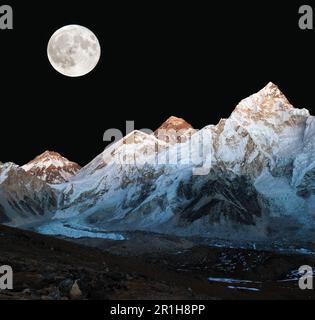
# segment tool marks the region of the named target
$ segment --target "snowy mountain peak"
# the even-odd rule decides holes
[[[162,128],[165,129],[174,129],[178,130],[183,129],[194,128],[188,122],[181,118],[179,118],[174,116],[170,116],[160,127],[158,130]]]
[[[249,125],[254,123],[272,128],[277,131],[281,131],[286,127],[291,127],[292,125],[303,124],[309,116],[309,112],[305,109],[298,109],[293,107],[289,102],[285,96],[276,85],[270,82],[263,89],[240,102],[232,113],[230,119],[236,121],[243,126],[248,127]]]
[[[34,160],[36,159],[45,161],[47,159],[65,159],[66,161],[66,158],[62,157],[59,153],[52,151],[48,151],[47,149],[45,152],[35,158]]]
[[[280,112],[285,111],[288,109],[293,109],[293,106],[289,102],[284,94],[280,90],[276,85],[271,82],[269,82],[265,87],[256,93],[241,101],[235,110],[246,111],[250,113],[257,113],[261,112],[261,116],[264,117],[268,116],[271,112],[273,115]]]
[[[50,151],[45,151],[44,153],[38,156],[33,160],[27,164],[22,167],[25,171],[30,173],[35,176],[47,182],[52,184],[56,184],[68,181],[70,178],[80,170],[80,166],[76,163],[70,161],[56,152]]]
[[[43,167],[47,167],[52,166],[61,167],[71,163],[70,161],[59,154],[59,153],[51,151],[45,151],[45,152],[38,156],[26,165],[22,167],[26,170],[27,172],[30,167],[38,166]]]
[[[281,100],[285,101],[288,105],[289,103],[287,99],[283,93],[281,91],[278,86],[271,82],[269,82],[265,87],[258,92],[259,95],[263,95],[264,96],[279,99],[283,99]]]
[[[102,154],[103,161],[106,163],[117,160],[118,159],[122,159],[123,155],[127,157],[140,158],[145,157],[159,151],[159,150],[164,149],[167,145],[165,142],[158,139],[153,135],[148,134],[142,131],[135,130],[127,135],[122,139],[108,148],[106,148]]]
[[[195,131],[191,124],[184,120],[184,119],[173,116],[170,116],[154,133],[154,134],[157,138],[166,142],[173,143],[179,143],[187,141]]]

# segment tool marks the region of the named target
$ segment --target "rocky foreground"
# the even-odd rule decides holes
[[[315,259],[312,255],[290,254],[279,254],[266,251],[221,248],[196,245],[189,239],[145,233],[129,234],[125,241],[115,241],[103,239],[80,239],[69,241],[41,235],[31,232],[0,226],[0,265],[11,265],[14,272],[14,291],[0,291],[0,299],[41,299],[45,300],[92,299],[315,299],[315,290],[299,290],[295,271],[303,264],[315,265]]]

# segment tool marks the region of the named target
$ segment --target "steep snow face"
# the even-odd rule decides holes
[[[191,125],[183,119],[172,116],[171,115],[154,133],[154,135],[159,139],[171,144],[177,143],[181,143],[185,142],[191,138],[191,137],[196,131]]]
[[[5,163],[7,164],[0,163],[0,184],[2,184],[7,178],[10,171],[11,170],[18,167],[18,166],[12,163]]]
[[[163,150],[167,148],[168,144],[163,141],[159,140],[153,135],[149,135],[141,131],[135,130],[119,141],[111,145],[104,150],[104,152],[99,155],[87,165],[81,169],[79,173],[70,180],[72,181],[76,181],[84,179],[88,179],[93,176],[103,175],[105,168],[112,164],[122,167],[132,165],[140,165],[149,161],[148,158],[153,158],[154,163],[154,157]]]
[[[29,222],[49,214],[56,210],[58,203],[58,192],[52,189],[48,184],[23,170],[22,168],[12,163],[6,163],[0,166],[0,223],[5,223],[18,224],[24,222]]]
[[[127,189],[132,183],[134,179],[139,179],[138,183],[144,185],[145,180],[149,178],[150,174],[153,174],[152,179],[158,175],[161,174],[157,168],[158,155],[162,150],[167,148],[167,144],[153,136],[140,131],[134,131],[124,138],[106,148],[103,153],[98,156],[86,166],[80,170],[80,172],[70,180],[70,183],[64,185],[63,194],[64,192],[64,209],[57,213],[57,217],[73,215],[91,208],[93,209],[96,205],[103,197],[107,197],[114,201],[119,193],[115,192],[119,189]]]
[[[297,188],[299,195],[303,197],[308,198],[315,193],[315,135],[315,117],[311,116],[307,119],[305,131],[303,137],[303,143],[301,143],[302,149],[299,153],[294,160],[293,164],[293,168],[292,179],[291,184]]]
[[[258,175],[266,165],[274,167],[284,159],[294,159],[301,151],[303,147],[303,138],[309,113],[306,109],[296,109],[291,105],[283,94],[276,85],[269,83],[265,88],[240,102],[231,115],[229,119],[223,119],[216,127],[217,140],[215,146],[218,158],[221,159],[224,165],[235,172],[250,173],[248,174]]]
[[[27,164],[22,167],[25,171],[51,184],[57,184],[62,183],[67,181],[80,170],[80,166],[73,162],[71,162],[67,159],[63,157],[58,153],[49,151],[46,151]]]
[[[93,210],[98,206],[105,206],[104,202],[109,203],[117,202],[117,204],[126,207],[135,205],[147,196],[154,189],[164,189],[157,180],[161,177],[162,185],[164,180],[178,180],[174,185],[179,182],[177,175],[192,175],[192,166],[197,168],[207,165],[206,169],[210,170],[211,165],[212,143],[211,128],[205,128],[195,134],[191,139],[184,143],[174,144],[165,143],[154,136],[136,130],[123,139],[107,148],[89,164],[80,171],[76,176],[71,179],[70,184],[66,184],[64,191],[65,196],[64,200],[65,208],[58,213],[57,217],[66,217],[89,209]],[[199,151],[201,141],[203,141],[202,147]]]

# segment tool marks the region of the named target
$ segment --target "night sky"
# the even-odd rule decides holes
[[[11,4],[14,11],[14,31],[0,31],[1,121],[0,162],[10,161],[22,165],[47,149],[55,151],[84,166],[105,148],[102,135],[107,128],[124,128],[126,120],[134,120],[138,130],[144,127],[155,129],[171,115],[184,118],[196,128],[217,123],[220,118],[228,117],[240,100],[261,89],[270,81],[275,82],[296,107],[305,107],[315,114],[315,82],[313,78],[315,62],[315,31],[303,31],[298,28],[298,7],[305,2],[277,4],[266,1],[246,3],[238,1],[231,4],[224,2],[203,6],[193,3],[172,5],[166,3],[130,2],[104,5],[102,1],[54,1],[50,2],[26,1],[20,3],[5,1],[0,4]],[[79,78],[67,78],[56,72],[49,63],[46,52],[48,40],[54,31],[67,24],[79,24],[91,29],[99,39],[102,49],[102,57],[96,69],[86,76]]]

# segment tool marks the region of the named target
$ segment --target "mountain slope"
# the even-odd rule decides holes
[[[7,223],[16,224],[30,222],[34,220],[48,215],[57,209],[58,199],[58,192],[50,187],[48,184],[34,176],[26,172],[20,167],[12,163],[6,163],[1,165],[0,166],[0,223]]]
[[[78,212],[83,212],[89,208],[93,208],[103,196],[111,197],[112,201],[117,198],[118,194],[114,195],[119,188],[127,188],[133,177],[139,176],[139,170],[146,166],[146,159],[150,159],[151,166],[155,167],[156,163],[156,156],[163,150],[167,148],[167,144],[153,136],[140,131],[133,131],[124,138],[108,147],[103,152],[77,173],[63,189],[64,199],[64,208],[57,213],[57,216],[68,216],[74,215]]]

